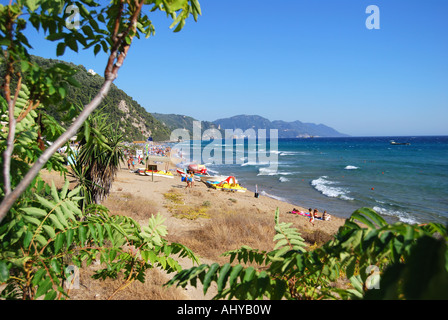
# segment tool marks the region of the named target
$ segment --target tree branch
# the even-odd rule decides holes
[[[0,206],[0,222],[4,219],[9,210],[15,202],[26,189],[52,155],[61,147],[73,136],[74,136],[87,118],[101,103],[108,93],[113,82],[116,77],[119,70],[122,65],[134,37],[137,25],[137,21],[145,0],[135,0],[138,5],[130,20],[130,24],[127,32],[134,31],[131,37],[130,42],[123,47],[123,51],[118,57],[114,64],[115,59],[111,59],[111,57],[117,57],[118,49],[125,42],[125,37],[118,37],[112,48],[105,74],[105,81],[100,90],[93,100],[83,108],[84,109],[70,127],[50,146],[45,150],[17,186],[12,192],[7,193]],[[13,112],[10,111],[10,117],[15,121]],[[121,19],[121,13],[116,17],[116,21]],[[108,74],[108,70],[113,72]]]
[[[8,107],[9,119],[9,127],[7,139],[6,144],[6,148],[3,154],[4,161],[3,166],[4,184],[5,198],[11,193],[11,184],[10,173],[11,159],[14,147],[14,141],[16,126],[16,120],[14,116],[15,102],[19,93],[17,89],[13,99],[11,97],[10,84],[11,86],[11,78],[14,72],[14,62],[11,53],[7,56],[5,51],[5,57],[8,62],[7,67],[7,71],[5,77],[4,92],[5,90],[5,98],[7,102]],[[13,36],[12,32],[13,28],[13,24],[12,19],[8,21],[6,28],[8,32],[7,33],[9,37],[10,44],[8,48],[9,51],[12,51],[13,41]],[[20,90],[21,81],[21,77],[19,77],[18,87],[16,88]]]

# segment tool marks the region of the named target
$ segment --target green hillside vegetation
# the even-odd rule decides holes
[[[186,129],[191,137],[193,137],[193,122],[198,120],[192,117],[184,115],[174,114],[170,114],[152,113],[153,116],[165,125],[172,131],[178,129]],[[201,125],[201,131],[203,132],[210,129],[218,129],[218,125],[208,121],[202,121],[202,119],[200,123]],[[219,130],[223,136],[224,138],[223,130]]]
[[[168,140],[170,136],[170,130],[148,112],[136,101],[122,90],[113,84],[109,93],[100,107],[108,115],[110,120],[115,123],[119,123],[119,129],[123,131],[125,141],[145,140],[150,136],[156,141]],[[76,65],[58,60],[34,56],[31,58],[43,67],[48,67],[56,63],[65,63],[78,70],[74,77],[81,85],[80,87],[70,86],[66,96],[65,101],[58,105],[47,106],[47,112],[51,115],[64,126],[68,126],[70,121],[76,114],[69,111],[63,112],[64,103],[72,103],[82,106],[88,103],[97,93],[105,79],[99,74],[92,75],[83,65]]]

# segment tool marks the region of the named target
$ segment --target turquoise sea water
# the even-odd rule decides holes
[[[278,146],[271,147],[269,143],[258,143],[255,149],[249,146],[248,141],[235,140],[225,145],[225,141],[203,141],[192,148],[202,148],[202,161],[212,173],[235,176],[241,184],[253,192],[257,186],[260,195],[285,200],[298,206],[316,208],[320,211],[326,210],[331,214],[345,218],[358,208],[367,206],[374,209],[390,222],[399,221],[411,223],[437,222],[448,223],[448,136],[424,137],[359,137],[337,138],[278,139]],[[214,152],[210,152],[211,146],[223,144],[222,155],[218,162]],[[411,145],[391,145],[390,140],[398,142],[409,142]],[[224,151],[228,159],[230,151],[234,161],[225,162]],[[255,159],[253,153],[258,154]]]

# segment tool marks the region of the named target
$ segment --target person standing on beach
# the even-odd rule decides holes
[[[314,209],[314,214],[313,212],[314,219],[320,219],[320,217],[318,215],[318,209]]]
[[[194,185],[194,175],[192,172],[190,178],[191,179],[190,183],[192,184],[189,186],[193,187]]]
[[[186,177],[185,175],[186,184],[187,182],[186,188],[190,188],[189,187],[191,188],[193,183],[193,178],[194,176],[192,172],[189,176],[189,173],[187,173]]]
[[[310,219],[309,221],[314,227],[314,215],[312,211],[312,208],[309,208],[309,215]]]

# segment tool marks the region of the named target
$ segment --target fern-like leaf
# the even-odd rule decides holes
[[[279,209],[277,208],[275,215],[275,228],[276,234],[273,240],[277,242],[274,248],[275,253],[274,257],[280,257],[290,250],[298,251],[302,252],[306,252],[305,248],[306,246],[305,241],[300,235],[300,234],[296,228],[292,227],[292,223],[280,223],[279,218]]]

